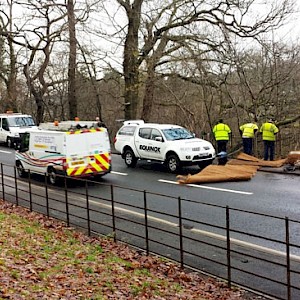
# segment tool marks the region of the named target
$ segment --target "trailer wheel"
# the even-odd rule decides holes
[[[25,171],[24,167],[20,161],[19,160],[16,164],[17,172],[19,177],[23,178],[27,177],[28,173],[29,172]]]
[[[137,159],[134,154],[132,150],[130,149],[126,149],[124,153],[124,158],[125,164],[129,167],[134,168],[136,166],[137,160]]]

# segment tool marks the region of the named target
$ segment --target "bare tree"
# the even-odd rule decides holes
[[[6,87],[6,91],[5,95],[2,100],[2,105],[1,105],[4,110],[17,110],[17,106],[16,101],[17,95],[16,84],[17,76],[16,55],[13,43],[13,36],[14,36],[12,20],[12,1],[7,1],[9,12],[8,16],[4,11],[0,11],[0,60],[0,79],[4,82]]]
[[[160,64],[170,45],[177,39],[177,46],[187,39],[191,39],[191,36],[201,36],[205,38],[209,32],[226,30],[231,33],[241,37],[255,37],[260,34],[279,24],[292,10],[291,2],[288,0],[282,2],[281,4],[273,2],[267,13],[259,18],[250,18],[251,9],[255,1],[243,1],[243,3],[232,1],[220,1],[214,4],[205,4],[201,1],[184,1],[178,0],[168,4],[151,2],[151,5],[157,7],[149,10],[148,2],[141,0],[130,1],[117,0],[120,5],[125,9],[128,22],[124,50],[124,56],[123,67],[125,82],[125,118],[132,118],[136,117],[139,98],[140,82],[140,78],[139,74],[142,63],[146,60],[150,69],[148,75],[149,82],[146,91],[148,93],[153,89],[153,72]],[[146,95],[144,113],[147,119],[151,101]],[[143,43],[139,37],[139,30],[143,24],[146,24],[144,31]],[[150,21],[142,21],[142,16],[144,16]],[[167,50],[160,49],[159,44]],[[149,59],[153,54],[153,60]],[[201,42],[198,37],[197,42]],[[199,27],[201,30],[199,35]]]
[[[19,19],[15,24],[14,33],[9,36],[9,32],[6,28],[6,35],[8,42],[24,49],[28,52],[27,58],[23,70],[30,93],[34,98],[36,109],[36,118],[38,123],[42,121],[47,99],[51,99],[51,93],[55,90],[54,86],[63,82],[68,83],[68,108],[65,110],[71,119],[77,116],[76,82],[77,56],[76,49],[77,45],[75,24],[79,22],[84,23],[88,18],[91,7],[95,1],[91,2],[86,2],[86,7],[80,3],[75,15],[74,0],[62,1],[45,0],[39,1],[38,0],[26,1],[18,0],[13,3],[22,9],[24,15],[22,20]],[[54,81],[51,80],[58,72],[51,68],[57,67],[63,70],[64,66],[64,60],[62,60],[60,66],[54,63],[56,55],[61,55],[60,52],[64,52],[69,54],[67,77],[62,70],[62,76]],[[16,62],[11,57],[10,61],[13,65]],[[47,108],[48,114],[52,113]],[[13,20],[8,17],[7,20]],[[21,41],[19,37],[23,37]],[[50,70],[52,69],[52,75]]]

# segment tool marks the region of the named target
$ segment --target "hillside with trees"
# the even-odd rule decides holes
[[[112,138],[124,119],[143,119],[150,122],[175,123],[186,127],[197,135],[212,141],[211,128],[220,117],[231,126],[233,132],[230,151],[239,149],[241,139],[238,129],[243,122],[254,121],[260,124],[270,117],[274,118],[280,130],[277,154],[284,157],[290,150],[300,150],[300,99],[299,76],[300,48],[298,42],[282,38],[278,33],[282,27],[290,22],[295,6],[292,0],[268,0],[262,4],[258,1],[193,1],[99,0],[78,1],[70,0],[16,0],[2,0],[0,11],[0,113],[9,110],[32,114],[37,122],[73,119],[77,116],[81,119],[94,120],[97,116],[107,125]],[[260,154],[258,145],[256,155]]]

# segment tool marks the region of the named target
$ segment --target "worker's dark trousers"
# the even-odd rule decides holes
[[[242,141],[243,139],[243,144],[244,152],[245,154],[252,155],[253,151],[252,153],[253,145],[253,139],[251,138],[243,138]]]
[[[227,152],[227,142],[229,141],[225,140],[218,140],[217,143],[217,149],[218,153],[223,152]]]
[[[275,141],[268,141],[264,140],[264,160],[268,160],[270,158],[271,161],[275,160],[274,159]]]

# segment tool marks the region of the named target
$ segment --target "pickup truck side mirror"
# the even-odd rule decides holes
[[[155,137],[155,141],[163,142],[163,140],[161,136],[157,137]]]

